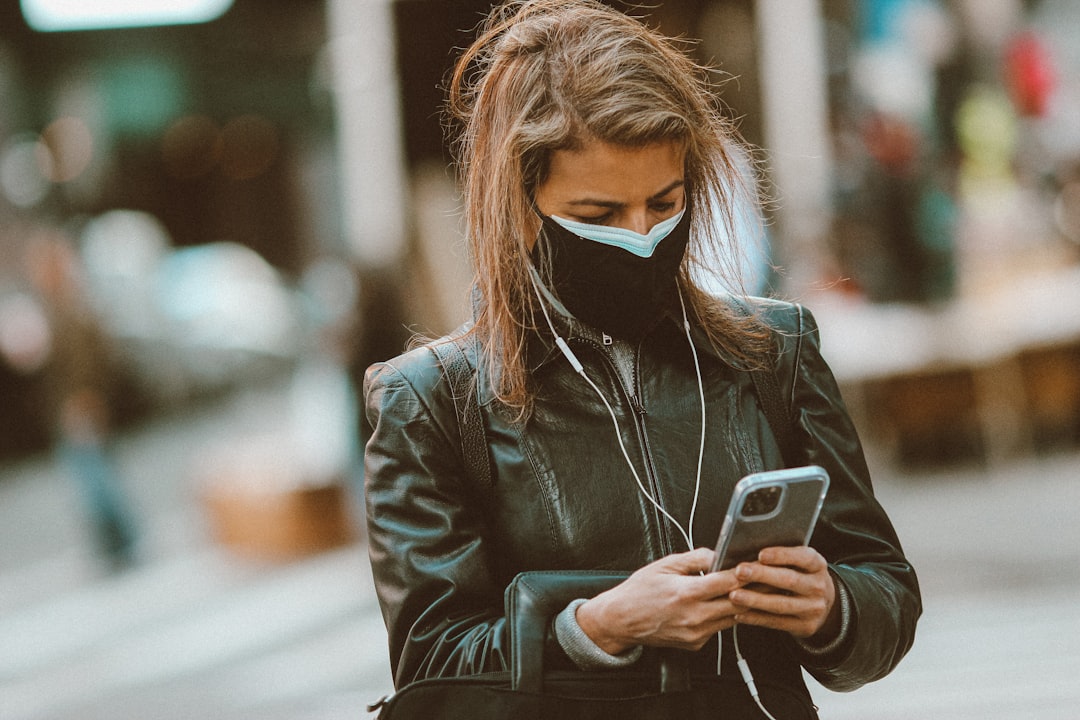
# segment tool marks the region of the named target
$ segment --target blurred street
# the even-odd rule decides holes
[[[140,563],[119,574],[105,574],[91,554],[73,487],[45,457],[0,469],[0,715],[5,720],[167,718],[332,720],[365,717],[364,706],[390,690],[385,639],[362,542],[293,563],[274,564],[241,558],[212,541],[192,474],[206,446],[270,431],[287,416],[286,389],[270,386],[204,405],[121,435],[116,449],[144,532]],[[811,685],[823,718],[981,718],[1073,718],[1080,701],[1076,675],[1080,668],[1080,525],[1074,519],[1080,504],[1079,455],[1061,454],[1013,461],[985,470],[974,468],[901,476],[875,465],[878,490],[922,579],[926,609],[914,650],[893,675],[852,695],[833,694]]]
[[[900,477],[882,469],[875,473],[876,492],[892,518],[908,555],[920,576],[925,610],[913,649],[893,674],[850,695],[814,692],[822,718],[894,720],[1041,718],[1075,718],[1080,704],[1080,685],[1075,681],[1080,667],[1080,602],[1080,526],[1075,519],[1080,500],[1080,456],[1074,453],[1012,461],[987,470],[973,468]]]
[[[73,485],[44,457],[0,469],[0,718],[7,720],[38,718],[256,718],[325,719],[362,717],[364,707],[390,688],[384,633],[363,548],[360,543],[291,563],[278,564],[241,557],[214,542],[199,501],[199,487],[193,475],[205,450],[231,438],[242,440],[277,430],[289,416],[287,388],[271,386],[205,405],[120,436],[117,445],[118,458],[142,531],[141,559],[132,569],[109,575],[94,556]]]

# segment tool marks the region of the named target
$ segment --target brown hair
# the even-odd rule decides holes
[[[679,275],[689,309],[716,345],[742,363],[756,366],[767,339],[766,329],[753,317],[744,317],[727,303],[718,302],[695,285],[690,273],[718,273],[729,288],[739,289],[740,250],[735,241],[735,194],[755,192],[734,166],[733,153],[738,134],[720,111],[708,71],[640,21],[593,0],[511,0],[495,8],[480,27],[477,40],[458,58],[449,87],[448,110],[461,127],[454,144],[461,173],[467,241],[476,272],[475,283],[481,295],[474,328],[483,349],[482,367],[486,368],[499,400],[526,413],[531,399],[523,352],[527,333],[536,327],[529,277],[529,245],[541,226],[531,200],[544,181],[553,151],[578,149],[588,142],[598,141],[628,147],[641,147],[655,142],[678,141],[686,148],[685,170],[692,216],[691,242]]]

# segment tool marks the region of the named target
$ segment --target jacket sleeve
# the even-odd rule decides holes
[[[388,632],[391,664],[397,688],[419,678],[472,674],[506,669],[506,623],[503,617],[503,588],[493,581],[483,539],[483,521],[477,504],[470,501],[461,455],[456,413],[439,366],[429,351],[420,348],[392,362],[371,366],[365,377],[366,414],[374,431],[365,450],[365,492],[369,552],[376,588]]]
[[[781,355],[795,366],[781,369],[781,376],[790,378],[788,388],[799,443],[805,450],[804,463],[824,466],[832,480],[812,544],[827,559],[834,574],[848,591],[851,627],[847,640],[827,655],[802,653],[803,666],[824,686],[837,691],[850,691],[888,674],[906,654],[913,641],[916,624],[921,612],[921,597],[915,572],[905,557],[891,522],[875,497],[858,435],[841,398],[839,388],[821,353],[818,329],[810,311],[797,307],[797,327],[783,338],[789,349]]]

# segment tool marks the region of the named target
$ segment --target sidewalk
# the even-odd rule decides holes
[[[212,542],[197,503],[190,469],[208,443],[272,430],[285,414],[284,393],[273,387],[232,398],[129,432],[117,448],[144,531],[143,561],[121,575],[102,575],[90,554],[72,487],[45,457],[0,469],[0,715],[5,720],[111,719],[334,720],[365,717],[364,705],[390,690],[384,632],[362,543],[291,564],[265,564],[237,557]],[[926,609],[914,649],[894,674],[853,694],[840,696],[810,685],[824,718],[842,720],[860,718],[1073,718],[1080,703],[1080,604],[1075,599],[1080,592],[1080,453],[1014,461],[987,472],[969,469],[902,478],[882,469],[875,474],[878,491],[922,580]]]
[[[285,388],[269,387],[199,407],[125,434],[117,443],[117,457],[140,522],[141,562],[117,576],[104,573],[93,555],[73,487],[46,456],[0,469],[0,696],[2,720],[126,718],[237,720],[247,718],[332,720],[363,717],[363,706],[391,690],[384,630],[374,595],[364,546],[359,543],[294,563],[272,564],[239,557],[213,542],[199,504],[193,471],[205,450],[230,437],[247,438],[278,430],[289,411]]]
[[[928,720],[997,720],[1027,718],[1045,720],[1075,718],[1080,705],[1080,557],[1080,453],[1017,460],[985,472],[972,469],[899,478],[877,473],[876,491],[894,521],[907,554],[920,575],[925,609],[913,649],[893,674],[850,695],[815,692],[823,719]]]

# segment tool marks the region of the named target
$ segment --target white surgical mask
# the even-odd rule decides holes
[[[655,224],[646,235],[626,229],[574,221],[552,215],[551,219],[565,229],[578,236],[595,242],[620,248],[642,258],[651,257],[657,246],[678,224],[685,212],[685,208],[672,217]]]

